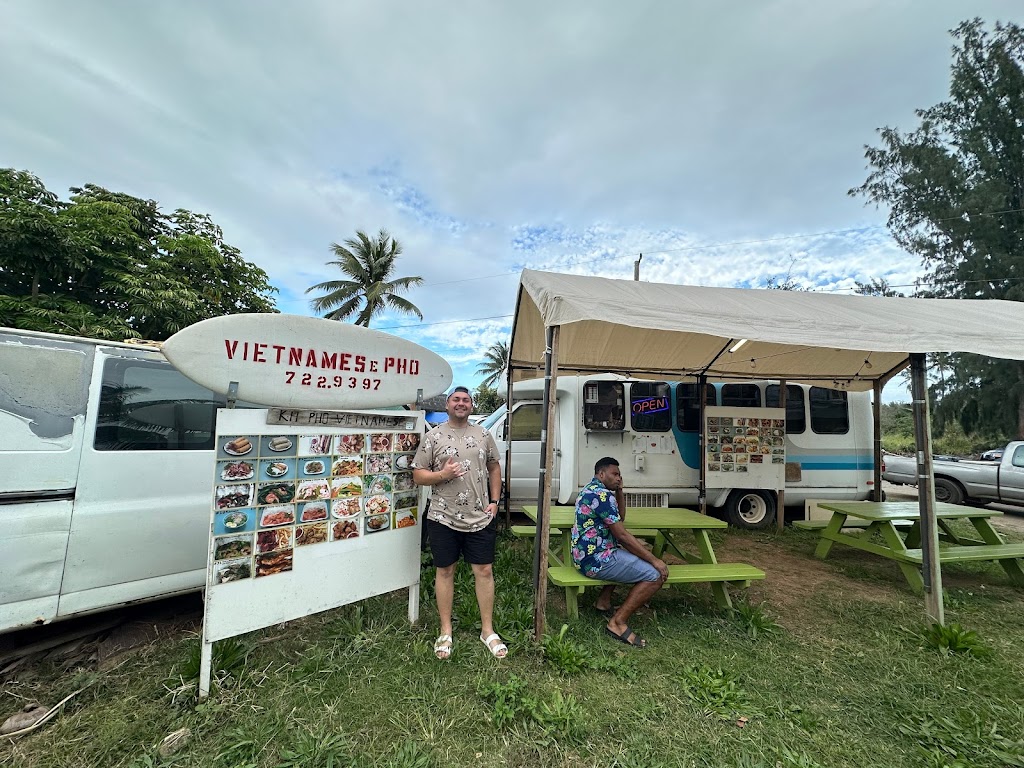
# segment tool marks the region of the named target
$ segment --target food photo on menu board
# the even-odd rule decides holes
[[[336,437],[334,453],[338,455],[360,455],[364,452],[365,438],[365,434],[344,434]]]
[[[331,524],[331,541],[337,541],[358,538],[360,534],[357,522],[350,520],[336,521]]]
[[[392,454],[370,454],[365,457],[364,464],[364,472],[367,474],[374,474],[384,472],[390,472],[393,464],[393,458]]]
[[[360,476],[363,474],[364,460],[363,456],[356,456],[344,455],[335,459],[332,464],[332,477]]]
[[[307,480],[298,482],[295,497],[298,501],[313,501],[331,498],[331,489],[329,481],[325,480]]]
[[[297,526],[295,533],[295,546],[304,546],[326,542],[328,539],[328,522],[317,523]]]
[[[387,474],[381,474],[379,475],[368,475],[364,476],[363,481],[364,494],[371,495],[391,493],[393,490],[393,480],[391,475]]]
[[[299,518],[299,522],[304,523],[321,521],[327,519],[329,515],[328,506],[329,502],[325,500],[322,501],[308,502],[300,504]]]
[[[333,441],[333,437],[329,435],[301,435],[298,440],[298,456],[318,456],[330,454]]]

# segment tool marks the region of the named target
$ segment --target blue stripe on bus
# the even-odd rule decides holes
[[[850,456],[836,456],[832,457],[813,455],[804,456],[796,455],[788,455],[786,461],[800,463],[803,470],[871,470],[874,466],[872,457]]]

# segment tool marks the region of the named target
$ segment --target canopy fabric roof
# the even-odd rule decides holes
[[[636,377],[680,379],[703,373],[713,378],[777,379],[857,390],[871,390],[873,380],[885,381],[908,364],[909,353],[968,352],[999,358],[1024,359],[1024,303],[995,300],[922,299],[840,295],[761,289],[716,288],[654,283],[524,270],[521,277],[509,356],[514,382],[544,374],[545,327],[560,326],[557,364],[560,372],[622,372]],[[727,351],[742,339],[749,340],[733,353]]]

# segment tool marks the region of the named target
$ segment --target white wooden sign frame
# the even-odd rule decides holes
[[[294,441],[297,447],[314,436],[329,436],[332,440],[345,435],[380,435],[423,435],[423,413],[418,411],[360,411],[368,417],[405,417],[398,427],[375,429],[322,426],[332,420],[321,418],[315,426],[268,422],[268,409],[220,410],[217,418],[215,489],[211,505],[211,530],[202,643],[199,697],[208,696],[212,671],[212,645],[216,641],[401,589],[408,588],[408,619],[413,624],[419,619],[420,542],[424,489],[416,488],[415,526],[396,526],[396,492],[392,491],[391,523],[386,530],[368,531],[369,520],[365,510],[361,513],[357,538],[332,540],[334,517],[328,516],[328,540],[306,546],[291,546],[290,570],[260,575],[257,550],[260,517],[267,506],[257,506],[259,487],[274,478],[260,477],[275,457],[263,453],[273,437]],[[245,568],[228,573],[229,563],[217,558],[217,548],[235,536],[242,542],[251,531],[250,577],[239,577]],[[224,529],[226,515],[234,511],[231,507],[218,509],[220,497],[234,491],[250,494],[251,502],[243,505],[249,516],[241,531]],[[246,480],[224,480],[222,474],[232,459],[245,460],[250,454],[255,476]],[[249,443],[250,451],[225,455],[227,445],[244,437]],[[297,488],[305,459],[297,453],[294,457],[294,482]],[[392,450],[393,462],[406,462],[411,453]],[[330,479],[332,455],[324,455],[326,476]],[[296,501],[296,524],[301,524],[301,505]],[[244,556],[234,562],[244,565]]]

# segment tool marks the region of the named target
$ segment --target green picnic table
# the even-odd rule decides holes
[[[681,565],[670,565],[667,583],[682,583],[705,582],[710,584],[717,603],[724,609],[731,609],[732,605],[725,585],[746,586],[753,580],[765,578],[764,572],[746,563],[718,563],[707,531],[728,528],[727,522],[686,509],[632,507],[627,510],[625,524],[627,530],[648,533],[654,530],[653,553],[659,558],[668,550],[685,562]],[[571,530],[575,522],[575,507],[554,505],[550,511],[549,528],[561,532],[561,553],[549,552],[548,578],[552,583],[565,589],[567,612],[571,618],[578,618],[578,596],[588,587],[611,583],[582,575],[573,564],[571,556]],[[675,534],[690,530],[695,551]],[[537,506],[523,506],[523,512],[536,523]]]
[[[818,506],[833,512],[828,524],[822,531],[814,556],[824,560],[834,544],[842,544],[893,560],[898,564],[913,590],[918,593],[923,593],[921,534],[919,508],[916,502],[829,502],[818,502]],[[1003,514],[995,510],[936,502],[935,514],[942,541],[938,551],[939,562],[998,561],[1014,585],[1024,587],[1024,573],[1020,562],[1024,557],[1024,544],[1006,543],[988,520]],[[980,539],[962,537],[949,526],[949,520],[969,520]],[[844,533],[842,529],[848,525],[848,517],[865,521],[869,524],[859,534]],[[905,539],[895,524],[900,521],[912,521]]]

